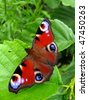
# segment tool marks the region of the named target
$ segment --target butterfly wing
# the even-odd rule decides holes
[[[9,91],[16,93],[21,89],[25,87],[30,87],[35,83],[41,83],[47,80],[48,80],[52,73],[53,69],[52,67],[46,64],[41,63],[37,63],[29,58],[31,57],[29,55],[28,57],[24,59],[24,60],[17,68],[11,78],[9,84]]]
[[[19,89],[20,89],[27,86],[32,86],[34,83],[34,71],[33,67],[34,65],[32,61],[33,60],[27,59],[25,59],[17,68],[11,78],[9,84],[9,91],[11,91],[17,93]]]
[[[27,57],[25,57],[23,61],[17,68],[11,78],[9,84],[9,91],[11,91],[17,93],[20,89],[28,86],[30,87],[34,84],[37,83],[41,83],[49,79],[53,71],[53,67],[56,63],[57,65],[58,58],[57,47],[55,43],[54,44],[54,39],[52,31],[50,27],[50,23],[49,20],[45,19],[44,19],[40,25],[36,33],[36,35],[34,39],[33,44],[31,49],[27,49],[27,53],[28,53]]]
[[[34,44],[33,42],[34,45],[33,46],[37,45],[35,46],[39,47],[43,47],[46,46],[52,42],[54,41],[54,37],[51,29],[51,24],[49,20],[48,19],[44,19],[40,25],[36,33],[36,35],[34,39]]]

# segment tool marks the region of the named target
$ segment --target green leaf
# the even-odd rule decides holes
[[[44,0],[44,1],[48,6],[49,7],[53,9],[58,7],[60,3],[60,0]]]
[[[63,5],[68,6],[75,7],[75,0],[61,0],[63,4]]]
[[[54,94],[58,91],[59,87],[59,84],[62,84],[62,82],[60,74],[57,68],[55,67],[53,74],[50,80],[50,81],[45,82],[41,84],[37,84],[30,88],[26,88],[19,91],[18,94],[15,94],[8,91],[8,84],[11,77],[11,76],[16,68],[25,56],[27,55],[24,49],[29,47],[28,46],[28,45],[23,42],[19,40],[15,40],[13,41],[6,41],[2,44],[0,44],[0,99],[7,100],[9,100],[13,98],[13,100],[25,100],[23,99],[30,100],[45,100],[50,96]]]
[[[72,29],[71,31],[71,27],[70,29],[67,25],[60,21],[56,19],[52,21],[52,26],[53,32],[55,36],[55,41],[57,44],[59,51],[61,51],[67,48],[73,44],[74,44],[74,35]]]
[[[47,99],[48,100],[63,100],[63,96],[61,95],[53,95],[53,96]]]
[[[63,22],[67,25],[74,31],[75,31],[75,8],[70,7],[68,6],[60,5],[59,7],[51,11],[50,9],[50,14],[52,19],[57,19]]]
[[[62,79],[64,84],[66,84],[70,82],[73,77],[74,79],[75,71],[75,65],[74,56],[70,64],[62,66],[62,68],[60,68],[60,71]]]
[[[19,64],[21,60],[25,55],[26,57],[26,53],[24,49],[25,48],[29,47],[27,46],[28,45],[23,42],[18,40],[14,40],[13,42],[6,41],[5,40],[3,44],[0,44],[0,68],[4,70],[2,71],[1,69],[0,72],[0,77],[2,77],[6,76],[7,77],[10,75],[7,73],[11,72],[9,71],[13,71],[13,69],[17,66],[18,62]],[[5,76],[4,74],[3,74],[5,68],[6,72],[5,74],[6,74]],[[7,76],[7,75],[8,74],[9,75]],[[0,79],[1,81],[1,78]]]
[[[50,82],[60,84],[58,85],[63,84],[63,82],[61,76],[61,75],[58,68],[56,67],[58,66],[55,66],[53,74],[51,78],[50,77]]]

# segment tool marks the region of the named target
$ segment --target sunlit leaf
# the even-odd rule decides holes
[[[61,0],[64,5],[66,6],[70,6],[75,7],[75,0]]]
[[[75,20],[74,22],[75,18],[75,9],[72,7],[61,5],[59,7],[51,11],[50,9],[50,14],[52,19],[58,19],[63,22],[67,25],[74,31],[75,31],[75,27],[74,29],[75,25]]]

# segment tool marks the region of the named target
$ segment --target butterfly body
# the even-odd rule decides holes
[[[26,50],[28,54],[19,65],[13,74],[10,80],[9,85],[9,91],[16,93],[22,88],[26,87],[30,87],[36,83],[41,83],[47,80],[49,80],[50,77],[53,72],[54,66],[55,65],[57,64],[58,58],[57,46],[56,45],[54,42],[54,39],[53,34],[50,27],[50,22],[46,19],[44,19],[40,25],[40,26],[37,31],[36,35],[34,39],[33,44],[31,49],[28,49]]]

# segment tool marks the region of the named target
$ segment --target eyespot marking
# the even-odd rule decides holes
[[[43,21],[41,25],[40,26],[40,30],[44,32],[48,30],[49,26],[49,23],[47,21]]]
[[[35,76],[35,83],[42,83],[44,79],[43,75],[40,71],[36,71],[34,72]]]
[[[20,75],[16,74],[15,73],[12,77],[11,82],[10,84],[13,89],[17,89],[20,85],[21,83],[21,79]]]
[[[50,52],[57,52],[57,47],[55,43],[53,41],[51,44],[47,45],[46,50],[48,50]]]

